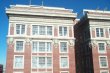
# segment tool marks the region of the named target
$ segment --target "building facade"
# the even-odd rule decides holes
[[[77,14],[72,12],[72,10],[70,9],[60,8],[54,7],[38,6],[30,5],[32,6],[26,5],[13,5],[6,9],[6,11],[7,15],[9,19],[9,26],[7,38],[7,46],[8,44],[7,52],[6,71],[6,73],[76,73],[75,64],[75,57],[74,40],[75,40],[74,36],[74,32],[73,28],[74,22],[73,20],[75,20]]]
[[[76,63],[76,72],[79,73],[110,73],[110,11],[93,10],[84,10],[84,15],[80,20],[74,27],[75,34],[74,34],[76,39],[75,43],[75,47]]]
[[[0,64],[0,73],[3,73],[3,65]]]

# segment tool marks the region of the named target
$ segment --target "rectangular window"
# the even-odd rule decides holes
[[[104,29],[102,28],[96,28],[96,36],[99,37],[104,37]]]
[[[51,46],[51,42],[43,42],[33,41],[32,47],[32,51],[33,53],[40,52],[51,52],[52,50]]]
[[[16,52],[23,52],[23,41],[16,41]]]
[[[32,35],[52,35],[52,26],[43,26],[37,25],[33,25],[32,28]]]
[[[109,73],[109,71],[107,70],[101,70],[100,73]]]
[[[60,42],[60,51],[63,52],[67,52],[67,42]]]
[[[67,36],[67,27],[64,27],[60,26],[59,29],[59,36]]]
[[[20,24],[16,24],[16,34],[25,34],[25,25]]]
[[[105,47],[105,43],[98,43],[99,54],[100,53],[105,53],[106,52]]]
[[[50,57],[42,57],[32,56],[32,68],[51,68],[52,66],[52,58]]]
[[[107,61],[107,57],[102,56],[104,57],[99,57],[99,62],[100,60],[99,64],[100,62],[100,67],[103,68],[107,68],[108,66]]]
[[[61,68],[68,68],[68,64],[69,66],[68,62],[68,58],[66,57],[61,57],[61,61],[60,65],[61,63]]]
[[[23,56],[15,56],[14,63],[14,67],[17,68],[23,68]]]

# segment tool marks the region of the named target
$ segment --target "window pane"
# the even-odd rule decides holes
[[[37,57],[34,57],[33,55],[32,60],[32,66],[33,68],[37,68]]]
[[[25,32],[25,25],[21,25],[21,34],[24,34]]]
[[[45,35],[46,31],[45,33],[45,26],[40,26],[39,29],[39,34],[41,35]]]
[[[47,35],[52,35],[52,26],[47,26]]]
[[[67,27],[64,27],[64,36],[68,35],[67,34]]]
[[[61,52],[67,52],[67,42],[61,42],[60,45]]]
[[[68,67],[68,62],[67,57],[61,57],[61,67]]]
[[[39,42],[39,52],[45,52],[45,42]]]
[[[59,35],[62,36],[63,35],[62,31],[62,27],[59,27]]]
[[[99,43],[99,51],[103,51],[101,52],[105,51],[105,48],[104,43]]]
[[[16,51],[20,51],[19,52],[23,51],[23,41],[16,41]]]
[[[33,42],[32,50],[33,52],[37,52],[38,46],[38,42]]]
[[[33,35],[38,35],[38,26],[36,25],[31,26],[33,27],[32,31]]]
[[[20,68],[24,67],[23,66],[23,57],[21,56],[16,56],[15,59],[15,63],[14,61],[15,65],[14,63],[15,67]]]
[[[20,34],[20,25],[17,24],[16,27],[16,34]]]
[[[47,42],[47,52],[51,52],[51,42]]]
[[[99,36],[99,28],[96,28],[96,34],[98,38]]]
[[[52,58],[51,57],[47,57],[47,67],[51,67],[52,65]]]
[[[100,28],[100,34],[102,38],[104,35],[103,28]]]
[[[39,67],[45,67],[45,57],[39,57]]]

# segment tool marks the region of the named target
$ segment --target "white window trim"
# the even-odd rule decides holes
[[[69,73],[69,71],[60,71],[60,73],[64,73],[62,72],[66,73],[65,72]]]
[[[24,69],[24,55],[14,55],[13,66],[14,69]],[[17,57],[18,56],[22,56],[23,58],[23,67],[21,68],[15,67],[15,57]]]
[[[69,47],[69,42],[67,41],[59,41],[59,53],[68,53]],[[66,42],[67,44],[67,52],[61,52],[60,45],[61,42]]]
[[[13,72],[16,73],[24,73],[22,72]]]
[[[105,72],[109,73],[109,70],[100,70],[100,73]]]
[[[108,68],[108,61],[107,56],[99,56],[99,64],[100,68]],[[105,57],[106,59],[107,66],[105,67],[103,67],[101,66],[100,57]]]
[[[105,28],[103,27],[98,27],[94,28],[95,30],[95,37],[98,38],[105,38]],[[103,37],[97,37],[96,28],[100,28],[98,29],[102,28],[104,33]]]
[[[36,37],[37,36],[37,37],[41,37],[42,38],[42,37],[45,37],[45,36],[52,37],[54,36],[54,26],[53,25],[33,24],[31,25],[31,31],[30,32],[31,32],[31,36]],[[52,27],[52,35],[47,35],[47,32],[46,32],[46,35],[40,35],[38,34],[38,35],[33,35],[32,29],[33,30],[33,27],[34,25],[37,25],[37,26],[46,26],[47,27],[47,26],[51,26]],[[47,28],[46,29],[47,29]],[[38,30],[39,31],[39,30]],[[47,30],[46,30],[47,31]]]
[[[103,52],[99,50],[99,44],[98,47],[98,53],[106,53],[107,51],[106,50],[106,46],[107,46],[105,42],[101,41],[99,42],[97,42],[97,44],[102,43],[104,43],[104,46],[105,50]]]
[[[51,56],[42,56],[38,55],[40,56],[32,55],[31,56],[31,69],[53,69],[53,57]],[[32,58],[33,56],[38,58],[41,57],[45,57],[47,59],[47,57],[51,57],[52,61],[52,66],[50,67],[45,67],[47,66],[40,68],[42,67],[38,67],[36,68],[32,67]],[[37,58],[37,66],[38,64],[39,58],[38,60]],[[45,60],[46,64],[47,62],[47,60]]]
[[[60,68],[64,68],[62,69],[66,68],[69,68],[69,56],[60,56],[60,63],[59,61]],[[68,66],[66,67],[61,67],[61,57],[67,57],[68,62]]]
[[[23,39],[15,39],[14,42],[15,43],[14,46],[15,44],[14,48],[14,52],[16,52],[20,53],[25,51],[25,45],[26,41]],[[16,51],[16,41],[23,41],[23,51],[19,52],[21,51]]]
[[[18,36],[22,36],[27,35],[27,25],[24,23],[16,23],[14,26],[14,34]],[[25,25],[25,33],[23,34],[16,34],[16,25]]]
[[[57,34],[58,32],[58,37],[62,37],[65,38],[69,37],[69,26],[63,26],[59,25],[58,27],[58,31]],[[67,27],[67,36],[60,36],[59,31],[59,27]]]
[[[51,42],[51,51],[49,52],[38,52],[40,51],[34,52],[32,51],[33,49],[32,50],[31,48],[32,53],[52,53],[53,51],[53,45],[52,47],[53,43],[52,40],[32,40],[31,43],[32,46],[33,44],[33,42]]]

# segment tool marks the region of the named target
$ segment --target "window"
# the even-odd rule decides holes
[[[67,36],[67,27],[64,27],[60,26],[59,29],[59,36]]]
[[[103,56],[104,57],[99,57],[100,68],[107,68],[108,66],[107,61],[107,57]]]
[[[107,70],[101,70],[100,73],[109,73],[109,71]]]
[[[52,35],[52,26],[44,26],[34,25],[32,26],[33,30],[32,28],[32,34],[35,35]]]
[[[14,68],[23,68],[23,56],[15,56],[14,63]]]
[[[62,71],[59,73],[70,73],[67,71]]]
[[[61,61],[60,65],[61,63],[61,68],[67,68],[68,66],[68,61],[67,57],[61,57]]]
[[[23,52],[23,41],[16,41],[16,52]]]
[[[20,24],[16,24],[16,34],[25,34],[25,25]]]
[[[60,51],[63,52],[67,52],[67,42],[60,42]]]
[[[42,57],[32,56],[32,68],[51,68],[52,66],[52,58],[50,57]]]
[[[96,36],[99,37],[104,37],[104,32],[103,28],[96,28]]]
[[[51,52],[52,51],[51,48],[52,50],[51,46],[51,42],[45,42],[33,41],[32,50],[33,53],[40,52]]]
[[[105,47],[105,43],[98,43],[99,54],[100,53],[105,53],[106,52]]]

